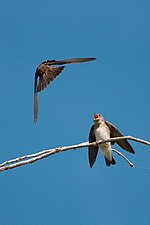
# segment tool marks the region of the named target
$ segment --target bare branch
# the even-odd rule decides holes
[[[135,167],[133,163],[125,156],[120,152],[115,149],[112,149],[112,151],[113,151],[119,155],[120,156],[124,158],[130,166],[131,167]]]
[[[21,166],[31,163],[33,163],[39,160],[47,157],[56,153],[70,150],[82,148],[90,146],[93,146],[102,143],[109,142],[113,142],[117,140],[124,139],[131,140],[150,146],[150,142],[137,138],[130,136],[125,136],[123,137],[119,137],[111,138],[104,140],[103,140],[96,142],[91,143],[87,142],[82,143],[74,145],[62,147],[45,150],[32,154],[19,157],[15,159],[8,160],[0,164],[0,172],[11,169]],[[124,155],[116,150],[113,149],[113,151],[124,158],[129,164],[132,168],[134,166]]]

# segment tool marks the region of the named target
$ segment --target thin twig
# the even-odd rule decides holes
[[[47,157],[56,153],[70,150],[82,148],[90,146],[93,146],[101,143],[112,142],[123,139],[133,140],[133,141],[137,142],[150,146],[150,142],[131,136],[125,136],[123,137],[119,137],[111,138],[104,140],[103,140],[96,142],[91,143],[87,142],[82,143],[74,145],[62,147],[45,150],[32,154],[19,157],[15,159],[8,160],[0,164],[0,172],[21,166],[34,162]],[[123,154],[116,151],[116,153],[123,157],[132,167],[134,166]]]
[[[135,167],[135,165],[125,156],[120,152],[115,149],[112,149],[112,151],[113,151],[119,155],[120,156],[124,158],[130,166],[131,167]]]

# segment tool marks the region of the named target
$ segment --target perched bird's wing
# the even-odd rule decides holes
[[[71,58],[73,59],[60,60],[56,61],[58,60],[48,60],[43,62],[44,64],[51,65],[57,65],[70,64],[79,63],[91,61],[96,60],[96,58]]]
[[[123,139],[121,140],[117,140],[116,143],[122,148],[127,151],[134,154],[135,152],[134,150],[127,140]],[[110,136],[111,138],[116,137],[121,137],[123,136],[117,128],[113,125],[107,121],[105,121],[106,125],[109,127],[110,131]],[[113,144],[116,142],[112,142],[110,142]]]
[[[59,75],[64,68],[64,66],[57,67],[52,68],[47,65],[41,64],[37,69],[35,74],[34,89],[34,120],[35,124],[37,122],[38,114],[38,98],[37,93],[39,92],[48,86],[50,83],[52,81]]]
[[[88,149],[88,154],[90,167],[92,167],[96,159],[98,151],[98,147],[99,149],[98,145],[94,146],[89,146]],[[96,140],[94,132],[94,126],[93,124],[90,130],[89,137],[89,143],[95,142]]]

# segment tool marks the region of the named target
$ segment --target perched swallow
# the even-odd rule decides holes
[[[91,61],[97,59],[95,58],[74,58],[70,59],[57,61],[55,60],[48,60],[41,63],[36,70],[35,74],[34,89],[34,121],[36,124],[38,117],[38,95],[37,97],[38,92],[39,92],[48,86],[62,71],[65,67],[66,66],[53,67],[51,66],[60,65],[69,64],[86,62]]]
[[[100,115],[95,113],[94,116],[94,125],[91,127],[89,135],[89,143],[107,139],[110,138],[117,137],[121,137],[123,136],[120,132],[115,126],[108,122],[104,120],[104,118]],[[97,156],[98,150],[100,148],[104,156],[105,160],[107,166],[113,165],[117,164],[116,163],[113,157],[112,152],[111,145],[115,144],[115,142],[107,142],[95,146],[91,146],[88,148],[88,152],[89,160],[90,167],[92,167],[95,161]],[[117,140],[116,142],[120,147],[129,152],[134,154],[135,153],[132,147],[127,140]]]

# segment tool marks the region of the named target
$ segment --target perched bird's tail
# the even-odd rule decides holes
[[[105,156],[105,161],[107,166],[110,166],[111,164],[114,165],[116,164],[116,162],[113,157],[112,155],[112,160],[110,162]]]

